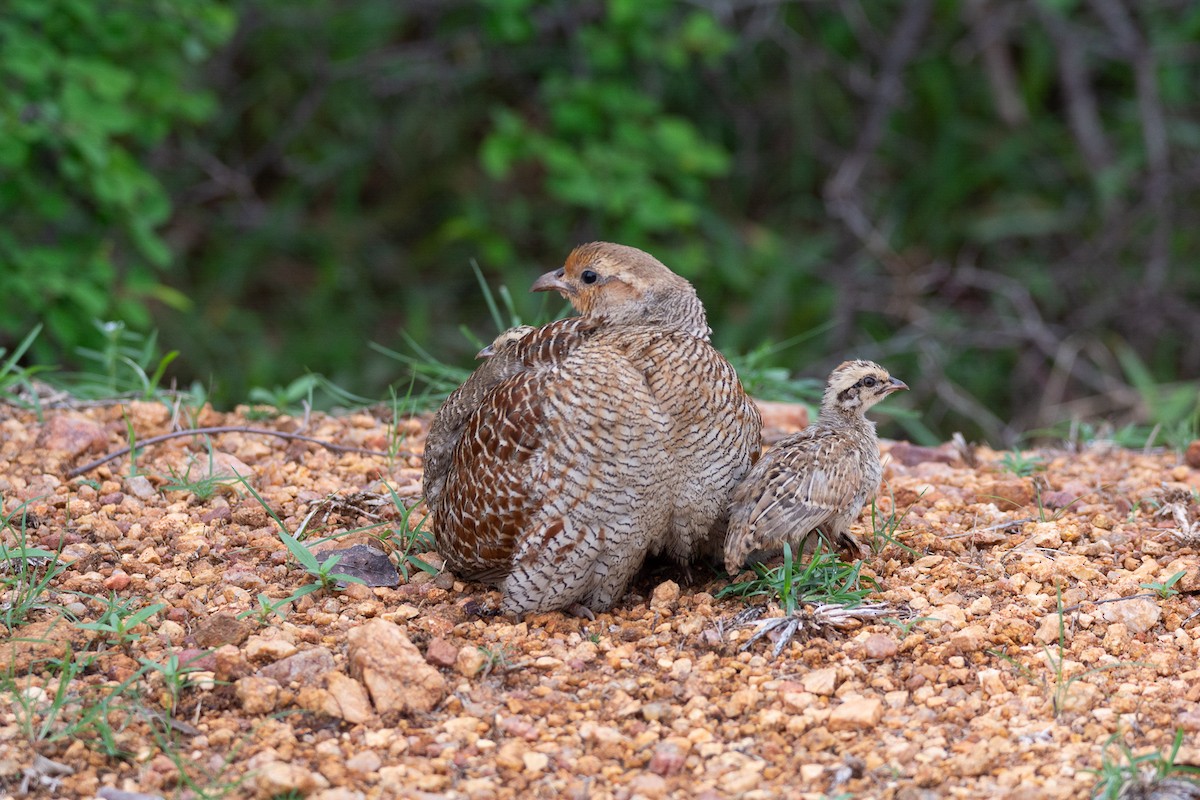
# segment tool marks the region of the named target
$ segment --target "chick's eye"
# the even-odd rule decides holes
[[[862,380],[862,385],[867,388],[874,387],[877,383],[876,377],[868,376]]]
[[[598,274],[591,270],[584,270],[581,274],[581,280],[586,284],[594,284],[598,279]]]

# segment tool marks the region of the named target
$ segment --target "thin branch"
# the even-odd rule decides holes
[[[1020,92],[1019,81],[1010,50],[1008,39],[1008,34],[1012,26],[1011,17],[1012,4],[1004,4],[999,7],[987,0],[969,0],[965,7],[970,23],[971,31],[979,49],[985,73],[995,101],[998,116],[1009,128],[1017,128],[1028,122],[1028,110]]]
[[[1170,155],[1165,116],[1159,91],[1156,58],[1125,6],[1118,0],[1092,0],[1091,5],[1116,39],[1117,46],[1132,61],[1148,171],[1145,192],[1154,223],[1146,265],[1144,291],[1147,298],[1158,297],[1165,284],[1170,262],[1170,242],[1172,230]]]
[[[1113,159],[1112,150],[1104,132],[1099,110],[1099,104],[1088,72],[1084,46],[1077,35],[1063,18],[1044,3],[1034,3],[1033,5],[1055,46],[1066,104],[1069,125],[1091,169],[1098,171],[1110,167]]]
[[[841,220],[875,255],[886,254],[895,257],[885,238],[867,217],[856,197],[856,190],[867,165],[882,141],[888,118],[903,96],[902,74],[916,52],[933,7],[932,0],[912,0],[904,5],[904,10],[886,47],[875,88],[853,150],[842,162],[825,187],[826,202],[832,214]]]

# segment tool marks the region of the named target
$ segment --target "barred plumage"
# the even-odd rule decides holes
[[[582,315],[555,322],[493,347],[495,352],[442,407],[431,431],[432,463],[427,455],[425,480],[433,531],[441,554],[459,576],[494,583],[503,588],[503,609],[518,613],[566,608],[575,604],[602,611],[619,598],[647,553],[663,551],[685,564],[706,549],[720,548],[729,493],[758,454],[761,420],[730,365],[711,345],[703,308],[690,284],[643,251],[615,244],[595,243],[576,248],[563,268],[540,277],[532,289],[559,291]]]
[[[908,387],[877,364],[861,360],[842,363],[829,377],[817,421],[801,431],[780,441],[759,460],[733,492],[725,551],[726,570],[735,575],[752,554],[778,551],[786,542],[798,551],[818,528],[827,541],[861,555],[864,547],[849,533],[849,526],[877,491],[883,474],[874,423],[864,417],[867,410],[890,394]]]

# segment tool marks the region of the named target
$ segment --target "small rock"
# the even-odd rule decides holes
[[[299,652],[263,667],[257,672],[260,676],[273,678],[283,686],[288,686],[295,682],[303,685],[313,683],[324,674],[333,670],[335,665],[332,653],[328,649],[319,647]]]
[[[209,525],[219,521],[229,521],[231,518],[231,509],[226,505],[221,505],[203,512],[200,517],[200,521]]]
[[[343,787],[332,787],[318,792],[312,796],[313,800],[365,800],[366,795],[362,792]]]
[[[882,702],[875,698],[856,698],[847,700],[832,710],[827,728],[831,731],[848,730],[867,730],[875,727],[882,718],[883,710]]]
[[[935,463],[954,464],[959,460],[955,452],[942,449],[916,445],[903,441],[897,441],[891,447],[889,452],[892,458],[905,466],[915,466],[922,463]]]
[[[983,504],[990,503],[995,504],[1001,511],[1006,512],[1030,505],[1033,500],[1033,490],[1030,481],[1016,479],[991,482],[983,485],[977,495],[976,502]]]
[[[984,616],[990,612],[992,608],[992,600],[986,595],[981,595],[969,604],[966,609],[966,614],[971,617],[977,617]]]
[[[345,763],[346,768],[352,772],[362,774],[367,774],[378,771],[382,764],[382,760],[378,754],[372,750],[365,750],[354,755],[347,759]]]
[[[752,762],[737,770],[722,775],[719,780],[720,787],[726,792],[733,795],[741,795],[758,787],[761,782],[761,774],[766,762]]]
[[[426,663],[420,652],[397,625],[382,619],[373,619],[349,631],[347,655],[350,666],[366,686],[377,711],[383,713],[398,711],[404,713],[427,712],[433,709],[446,693],[445,680],[435,668]]]
[[[431,640],[426,648],[425,658],[428,663],[438,667],[454,667],[459,651],[451,644],[443,638],[438,637]]]
[[[654,774],[665,777],[677,774],[683,770],[688,752],[685,748],[674,742],[667,740],[657,744],[647,768]]]
[[[103,581],[104,587],[112,591],[121,591],[128,588],[131,580],[129,575],[123,570],[119,569],[115,569],[110,576]]]
[[[324,563],[328,558],[336,556],[337,560],[331,571],[336,574],[344,574],[361,579],[368,586],[379,586],[394,587],[399,585],[399,573],[385,553],[370,546],[359,544],[346,548],[329,548],[315,553],[318,562]]]
[[[1084,681],[1076,681],[1066,687],[1065,694],[1062,698],[1062,710],[1078,713],[1086,713],[1096,706],[1103,696],[1103,692],[1097,685]]]
[[[631,796],[649,798],[661,798],[667,796],[667,784],[664,778],[653,772],[647,773],[641,773],[632,778],[627,785]]]
[[[218,481],[236,481],[242,478],[249,478],[253,476],[252,468],[233,455],[219,451],[212,451],[201,454],[187,454],[177,461],[174,469],[177,474],[186,476],[185,480],[203,480],[214,479]]]
[[[1059,614],[1055,613],[1043,615],[1034,637],[1043,644],[1048,645],[1054,643],[1059,639],[1061,618]]]
[[[987,696],[993,696],[1001,694],[1007,691],[1004,685],[1000,670],[994,668],[990,668],[979,671],[978,678],[981,687]]]
[[[515,771],[524,768],[523,757],[527,751],[527,746],[524,742],[517,740],[510,740],[503,743],[497,751],[495,761],[498,767]]]
[[[61,453],[73,458],[90,451],[102,451],[107,443],[108,438],[102,425],[88,418],[71,414],[58,414],[49,418],[43,427],[37,439],[37,448],[44,450]]]
[[[1185,459],[1188,466],[1194,469],[1200,469],[1200,440],[1193,440],[1188,446],[1185,453]]]
[[[549,758],[546,754],[538,752],[526,752],[523,756],[524,771],[532,777],[535,777],[545,771],[549,763]]]
[[[136,475],[125,479],[125,488],[128,493],[143,500],[147,500],[157,495],[153,486],[144,475]]]
[[[274,638],[270,639],[255,635],[248,640],[244,649],[246,657],[249,661],[257,663],[268,662],[276,662],[298,653],[295,645],[285,640]]]
[[[253,630],[251,625],[238,619],[234,615],[227,612],[218,612],[209,617],[205,618],[200,624],[194,635],[194,639],[197,645],[204,648],[217,648],[227,644],[240,645],[247,639]]]
[[[178,663],[181,667],[194,670],[215,671],[217,667],[215,652],[188,646],[178,653]]]
[[[640,707],[639,712],[644,719],[648,721],[654,721],[669,720],[673,713],[670,704],[659,702],[645,703]]]
[[[680,587],[675,581],[667,580],[659,584],[653,591],[651,601],[651,607],[674,604],[680,598]]]
[[[863,643],[864,656],[869,659],[877,659],[890,658],[898,652],[898,642],[891,636],[877,633],[869,636]]]
[[[837,682],[837,670],[831,667],[811,671],[802,677],[800,682],[806,692],[820,696],[832,696],[836,688]]]
[[[455,667],[458,672],[468,678],[473,677],[482,671],[487,661],[487,656],[475,646],[467,645],[459,649],[455,661]]]
[[[1057,509],[1067,508],[1080,503],[1095,491],[1087,485],[1077,481],[1072,481],[1063,485],[1061,489],[1044,492],[1041,497],[1042,505],[1048,508]]]
[[[231,511],[230,519],[235,523],[251,528],[262,527],[271,523],[270,517],[260,503],[253,499],[247,498],[236,504]]]
[[[959,652],[964,654],[978,651],[984,648],[988,643],[988,634],[987,629],[979,625],[971,625],[950,634],[949,641]]]
[[[281,687],[278,682],[269,678],[250,676],[238,680],[235,685],[236,691],[244,711],[251,714],[267,714],[275,710],[278,700]]]
[[[254,670],[235,645],[226,645],[216,649],[213,653],[214,663],[213,670],[217,679],[226,682],[231,682],[250,674]]]
[[[120,790],[113,787],[103,786],[96,793],[96,797],[100,800],[163,800],[161,795],[130,791]]]
[[[824,776],[826,769],[825,765],[809,763],[801,765],[799,771],[800,777],[805,784],[810,784],[820,779]]]
[[[1130,634],[1137,635],[1148,631],[1158,623],[1162,615],[1160,604],[1149,598],[1136,598],[1128,600],[1106,603],[1100,607],[1099,617],[1109,622],[1119,622],[1124,624]]]
[[[1192,708],[1180,712],[1176,718],[1179,726],[1185,730],[1191,732],[1200,731],[1200,709]]]
[[[368,721],[373,715],[371,705],[366,689],[359,682],[340,672],[332,671],[325,674],[326,685],[336,707],[333,714],[353,724],[358,724]]]
[[[328,781],[318,773],[293,764],[276,761],[261,765],[251,778],[255,783],[258,798],[270,798],[291,793],[306,795],[329,787]]]

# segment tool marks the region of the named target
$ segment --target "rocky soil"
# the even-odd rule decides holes
[[[989,449],[890,443],[879,517],[902,516],[893,543],[875,535],[868,515],[856,531],[878,545],[866,562],[894,619],[820,631],[772,656],[769,640],[742,648],[755,629],[736,623],[746,601],[714,597],[728,581],[702,566],[687,577],[671,564],[649,564],[625,600],[593,621],[554,612],[516,620],[487,615],[499,598],[484,587],[413,569],[395,585],[313,591],[269,610],[315,580],[290,553],[271,514],[232,475],[242,474],[286,529],[314,550],[388,545],[393,563],[403,563],[400,508],[419,498],[423,420],[390,421],[372,414],[259,421],[202,410],[188,426],[259,426],[382,454],[328,450],[312,442],[237,432],[177,438],[144,448],[133,471],[126,456],[69,478],[68,471],[123,445],[175,430],[182,424],[162,403],[125,404],[32,413],[0,405],[0,490],[6,522],[2,542],[60,551],[65,568],[2,644],[8,690],[0,698],[0,794],[65,797],[220,796],[351,798],[589,798],[962,797],[1061,798],[1090,796],[1101,768],[1126,763],[1116,744],[1165,753],[1182,729],[1179,763],[1200,763],[1200,606],[1199,443],[1190,454],[1130,452],[1093,444],[1082,453],[1045,451],[1042,471],[1018,477]],[[138,626],[123,631],[113,598],[125,614],[162,604]],[[21,562],[9,562],[3,575],[11,604]],[[105,725],[85,724],[96,707]],[[172,678],[172,664],[195,670]],[[78,667],[64,682],[64,661]]]

